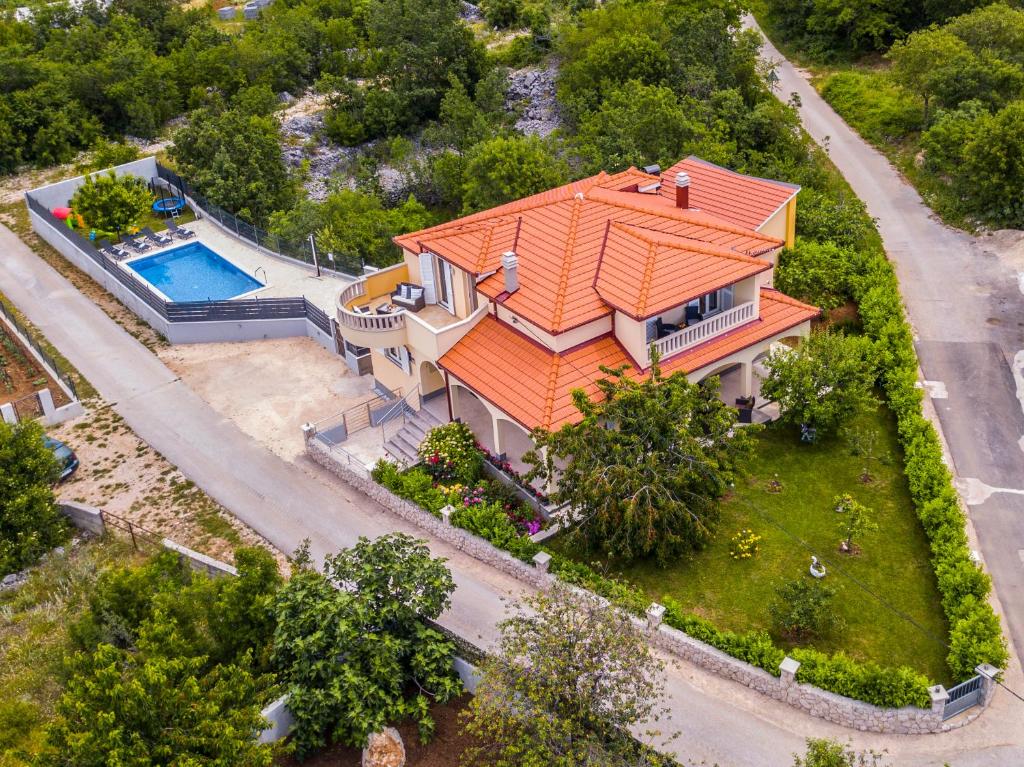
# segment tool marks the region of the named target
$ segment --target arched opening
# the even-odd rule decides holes
[[[719,377],[719,397],[729,405],[733,405],[738,398],[749,396],[752,392],[746,389],[750,388],[744,376],[744,364],[735,362],[720,366],[707,373],[702,374],[697,383],[702,383],[715,376]]]
[[[420,389],[422,396],[426,399],[436,396],[445,389],[445,382],[443,377],[434,363],[427,361],[423,361],[420,366]]]
[[[500,451],[504,453],[508,461],[517,472],[522,473],[530,468],[521,461],[523,455],[534,448],[534,444],[528,433],[518,424],[506,419],[497,419],[497,425]]]
[[[464,386],[454,383],[451,388],[453,417],[460,420],[468,426],[481,444],[493,453],[499,452],[495,443],[493,419],[488,408],[476,394]]]

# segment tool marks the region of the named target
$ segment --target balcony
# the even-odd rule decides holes
[[[384,348],[408,345],[419,352],[418,358],[435,361],[447,351],[486,314],[487,307],[485,303],[466,318],[460,319],[440,305],[428,303],[421,309],[394,308],[391,295],[400,283],[409,281],[407,265],[401,264],[367,276],[349,286],[339,294],[337,316],[342,335],[349,343],[370,348]]]
[[[756,318],[756,306],[754,302],[744,302],[732,308],[693,324],[653,342],[654,347],[662,359],[670,357],[728,331],[752,321]]]

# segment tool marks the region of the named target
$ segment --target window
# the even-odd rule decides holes
[[[408,374],[411,369],[411,358],[406,347],[403,346],[399,347],[388,347],[381,350],[384,356],[390,361],[399,367]]]

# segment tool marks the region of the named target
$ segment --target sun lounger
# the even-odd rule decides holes
[[[103,239],[99,240],[100,250],[118,261],[128,258],[130,253],[117,245],[112,244],[109,240]]]
[[[166,235],[156,233],[149,227],[144,227],[140,229],[140,233],[144,235],[147,240],[158,246],[164,246],[173,242],[172,238]]]
[[[165,224],[172,235],[182,240],[186,240],[195,236],[195,233],[179,226],[171,219],[166,219]]]
[[[143,240],[136,239],[130,235],[122,234],[121,239],[122,243],[126,245],[136,252],[141,253],[148,251],[150,246]]]

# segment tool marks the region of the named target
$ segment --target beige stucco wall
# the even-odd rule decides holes
[[[419,260],[419,255],[409,250],[403,249],[403,254],[409,277],[408,281],[412,283],[422,285]]]
[[[373,374],[378,381],[393,392],[401,391],[403,395],[408,393],[419,384],[418,375],[419,360],[415,359],[411,366],[412,374],[406,374],[402,368],[383,355],[378,349],[371,349],[371,358]]]
[[[795,241],[795,229],[797,198],[795,196],[776,212],[758,229],[760,233],[783,240],[787,247],[792,247]]]
[[[549,333],[515,314],[504,306],[496,304],[496,316],[503,321],[515,325],[521,329],[526,336],[557,352],[565,351],[611,331],[613,327],[613,321],[611,316],[607,316],[557,335]]]
[[[646,365],[648,358],[648,345],[646,335],[646,322],[634,320],[621,312],[616,311],[614,317],[614,331],[617,339],[631,357],[642,365]]]

